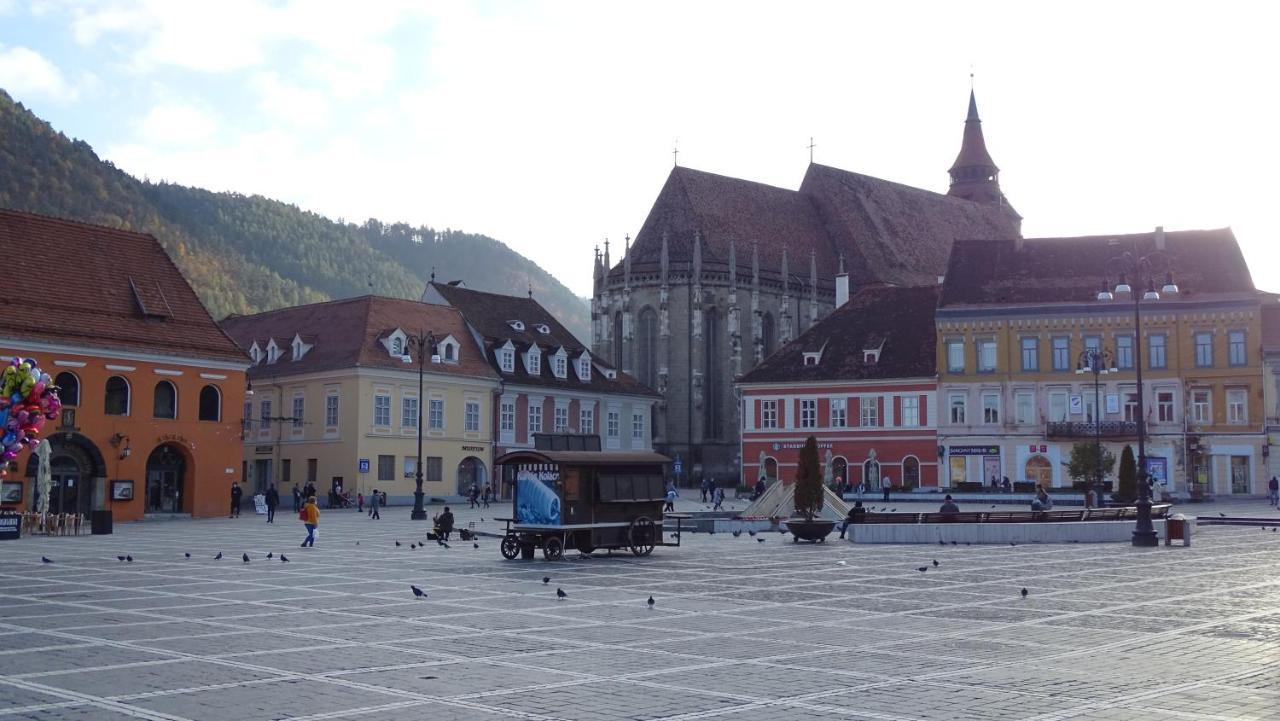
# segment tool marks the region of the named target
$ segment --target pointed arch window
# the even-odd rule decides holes
[[[657,348],[658,342],[658,316],[652,307],[646,307],[639,314],[637,333],[637,360],[638,380],[650,388],[657,388],[658,356]]]

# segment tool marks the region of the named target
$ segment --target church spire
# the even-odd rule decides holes
[[[955,161],[949,170],[950,178],[949,195],[973,201],[1001,204],[1007,203],[998,184],[998,169],[986,147],[974,93],[971,89],[961,149]]]

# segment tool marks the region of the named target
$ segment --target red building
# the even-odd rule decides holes
[[[793,481],[800,449],[809,435],[816,436],[826,480],[867,481],[868,490],[878,490],[886,475],[897,489],[938,486],[938,450],[934,401],[936,389],[934,320],[939,288],[868,288],[840,304],[847,279],[837,278],[837,309],[738,381],[743,403],[741,453],[744,483],[751,484],[761,477]]]

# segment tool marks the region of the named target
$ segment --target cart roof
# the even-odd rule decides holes
[[[662,464],[671,462],[670,457],[651,451],[632,451],[620,452],[598,451],[559,451],[526,449],[508,452],[495,460],[495,465],[501,465],[515,462],[550,463],[565,465],[586,465],[599,466],[649,464]]]

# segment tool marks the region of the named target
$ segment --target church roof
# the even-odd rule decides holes
[[[940,291],[938,285],[926,287],[879,287],[862,290],[796,339],[784,346],[739,380],[741,384],[755,383],[837,381],[933,377],[936,371],[934,314]],[[865,363],[864,351],[879,349],[878,358],[874,363]],[[817,364],[806,364],[806,356],[819,355]]]
[[[1093,301],[1104,284],[1111,288],[1118,282],[1118,270],[1110,260],[1129,250],[1146,256],[1163,243],[1164,255],[1179,289],[1178,301],[1253,298],[1255,291],[1250,272],[1231,229],[1217,229],[1074,237],[957,241],[951,254],[940,308],[1013,304],[1086,303]],[[1162,284],[1165,261],[1156,261],[1156,284]]]
[[[961,168],[972,167],[989,168],[994,171],[998,170],[985,145],[985,141],[973,91],[970,92],[969,107],[964,130],[961,149],[955,161],[950,169],[951,173]]]
[[[750,283],[752,243],[758,241],[761,271],[778,276],[784,246],[789,252],[789,270],[793,278],[807,282],[811,252],[816,260],[819,277],[829,286],[842,253],[854,285],[881,282],[905,284],[933,284],[944,269],[952,240],[959,238],[1016,237],[1019,233],[1016,215],[1008,207],[974,202],[818,164],[810,165],[799,190],[791,190],[681,167],[674,167],[631,247],[632,273],[655,269],[660,262],[663,232],[667,234],[669,259],[676,264],[691,260],[695,231],[701,232],[703,263],[711,267],[727,264],[730,244],[735,243],[740,285]],[[609,272],[612,279],[624,273],[621,261]]]

